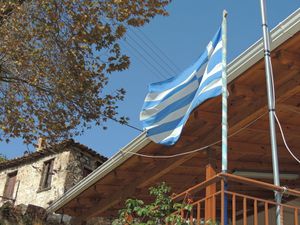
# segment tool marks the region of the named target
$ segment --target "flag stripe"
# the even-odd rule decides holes
[[[206,48],[203,54],[199,57],[195,63],[184,71],[178,76],[167,80],[149,85],[149,91],[144,103],[140,116],[143,126],[143,128],[147,130],[147,134],[150,139],[157,143],[168,145],[176,143],[189,116],[193,109],[208,99],[220,95],[221,93],[222,81],[221,83],[222,66],[221,62],[222,58],[222,51],[221,28],[218,31]]]
[[[147,108],[143,111],[142,112],[143,115],[144,111],[147,115],[153,108],[156,108],[158,110],[163,109],[163,106],[168,104],[173,101],[176,101],[193,91],[197,89],[199,84],[197,77],[194,77],[191,81],[183,85],[177,89],[173,90],[167,94],[164,98],[160,100],[148,101],[144,103],[144,107]]]
[[[149,117],[146,119],[142,121],[144,127],[147,127],[151,125],[152,123],[157,122],[158,122],[166,116],[177,109],[187,105],[188,103],[189,105],[194,98],[194,97],[197,91],[197,89],[190,94],[184,97],[178,101],[174,102],[167,107],[157,113],[153,116]]]
[[[176,120],[183,117],[185,114],[188,108],[189,106],[190,108],[190,104],[186,105],[179,109],[171,113],[167,116],[163,118],[163,119],[151,126],[145,127],[147,130],[152,128],[157,127],[165,123],[172,122],[170,121]]]

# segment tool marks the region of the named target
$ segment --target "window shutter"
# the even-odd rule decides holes
[[[5,187],[4,193],[4,197],[11,199],[13,198],[15,184],[16,182],[17,171],[9,174],[8,173],[7,181]]]

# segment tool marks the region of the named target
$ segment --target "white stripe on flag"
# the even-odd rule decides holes
[[[198,87],[199,86],[199,82],[196,80],[184,88],[179,92],[173,95],[172,98],[168,98],[164,101],[161,102],[157,105],[151,106],[153,107],[148,108],[141,112],[140,116],[140,120],[145,120],[153,116],[159,112],[164,109],[171,104],[179,100],[195,91]]]
[[[165,96],[178,87],[179,87],[183,85],[193,78],[193,77],[196,72],[195,70],[191,75],[186,78],[188,79],[186,79],[182,82],[176,86],[169,89],[165,91],[161,92],[156,92],[150,93],[146,96],[145,101],[145,102],[152,101],[158,101],[164,98]]]
[[[153,125],[151,126],[146,127],[144,128],[148,130],[161,125],[178,119],[184,116],[187,110],[190,106],[190,104],[187,105],[169,114],[161,120]]]
[[[220,54],[220,49],[222,48],[221,33],[221,29],[219,29],[213,39],[209,42],[204,53],[200,56],[194,64],[184,71],[177,77],[175,77],[170,80],[154,84],[150,87],[148,95],[146,97],[144,106],[140,114],[140,119],[143,124],[143,128],[147,130],[148,137],[155,142],[158,143],[169,145],[176,143],[182,131],[184,125],[188,119],[190,113],[193,109],[206,100],[220,94],[221,93],[222,85],[221,77],[219,75],[222,70],[222,66]],[[169,87],[174,83],[175,87]]]

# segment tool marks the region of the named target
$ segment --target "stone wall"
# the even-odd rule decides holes
[[[13,198],[16,198],[15,204],[31,204],[39,206],[46,208],[55,200],[61,196],[62,196],[65,190],[65,181],[67,173],[67,169],[70,152],[68,150],[63,152],[54,154],[40,159],[34,162],[24,164],[4,170],[0,172],[0,195],[3,195],[6,182],[8,174],[17,171],[16,183],[14,190]],[[54,159],[52,180],[50,189],[43,190],[41,191],[39,190],[42,173],[44,162],[49,160]]]
[[[101,163],[100,162],[98,158],[93,157],[87,153],[80,151],[71,151],[69,157],[69,162],[67,167],[67,171],[65,183],[65,191],[66,191],[72,187],[84,178],[84,170],[85,168],[92,171],[96,169]]]
[[[112,225],[112,220],[104,218],[99,217],[91,219],[87,221],[83,221],[79,219],[69,217],[65,215],[61,215],[52,213],[47,213],[44,208],[32,205],[14,205],[9,202],[7,202],[0,207],[0,225],[59,225]]]
[[[63,151],[39,158],[33,161],[20,163],[20,165],[0,170],[0,196],[2,196],[3,195],[8,176],[10,174],[17,171],[16,182],[14,189],[13,198],[15,199],[14,206],[23,205],[34,205],[46,208],[54,201],[60,198],[65,192],[76,184],[86,176],[88,170],[93,171],[94,170],[103,163],[99,157],[96,157],[88,152],[76,147],[68,148]],[[52,159],[53,159],[53,171],[51,179],[51,187],[40,191],[40,187],[44,164],[44,163]],[[106,225],[111,224],[111,221],[103,218],[97,218],[88,223],[90,225]],[[0,198],[0,207],[5,201],[0,197]],[[56,217],[56,215],[61,219],[61,215],[53,214],[52,217]],[[74,224],[64,221],[64,224]],[[69,218],[66,214],[63,218]],[[73,222],[77,222],[76,218]]]

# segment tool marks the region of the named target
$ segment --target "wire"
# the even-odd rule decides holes
[[[136,130],[139,131],[143,132],[144,131],[134,126],[127,123],[120,123],[117,119],[106,116],[105,117],[107,118],[118,123],[118,124],[127,126]]]
[[[282,139],[284,143],[286,148],[292,157],[300,164],[300,160],[296,157],[290,149],[286,141],[284,133],[281,125],[277,116],[275,112],[273,112],[274,116],[276,120],[281,133]]]
[[[168,74],[171,73],[162,65],[161,64],[161,63],[148,52],[146,48],[142,45],[128,33],[127,32],[127,37],[135,43],[136,43],[137,46],[148,55],[148,58],[149,56],[151,60],[155,63],[163,70]],[[163,75],[165,79],[166,78],[167,79],[168,77]]]
[[[196,149],[190,151],[177,154],[171,155],[155,155],[157,156],[143,154],[139,153],[129,152],[126,153],[130,153],[130,154],[139,156],[149,158],[154,158],[165,159],[177,157],[190,154],[200,151],[205,150],[205,149],[217,144],[221,142],[221,140],[220,140],[218,141],[217,141],[209,145]]]
[[[156,66],[151,63],[142,53],[124,38],[123,37],[123,42],[139,55],[142,59],[152,67],[150,70],[151,72],[152,73],[156,76],[160,79],[166,79],[166,77],[162,74],[160,70],[156,68]],[[104,18],[103,17],[104,22],[111,25],[112,26],[110,26],[114,33],[115,31],[116,33],[116,29],[115,29],[113,24],[112,24]],[[141,59],[140,61],[145,65]],[[154,74],[152,70],[153,68],[155,72],[154,71]],[[149,68],[147,65],[146,67],[149,69]],[[138,59],[140,58],[138,57],[137,57]],[[161,76],[158,76],[159,75]]]
[[[152,42],[148,41],[148,42],[146,41],[129,26],[128,25],[128,29],[141,41],[142,41],[142,43],[150,49],[152,53],[162,61],[173,73],[177,74],[181,72],[180,70],[179,70],[175,67],[169,64],[171,63],[168,62],[162,57],[161,56],[153,47],[150,46],[152,45],[149,45],[154,42],[150,41]],[[150,39],[149,37],[148,39]],[[148,44],[149,42],[150,44]],[[175,70],[176,69],[178,70]]]
[[[166,78],[162,72],[154,65],[143,55],[140,51],[129,42],[125,39],[123,39],[124,43],[126,44],[134,51],[147,63],[157,72],[153,75],[160,75],[159,79],[160,78],[166,79]]]
[[[128,46],[131,48],[126,47],[128,51],[138,59],[151,73],[155,75],[153,76],[155,76],[160,79],[162,79],[162,77],[158,75],[160,74],[158,73],[144,61],[140,59],[140,57],[135,54],[137,53],[133,51],[131,46],[129,46],[129,44],[124,41],[124,45],[125,43],[127,47]]]
[[[189,151],[172,155],[150,155],[132,152],[121,152],[125,154],[130,154],[139,156],[147,158],[165,159],[177,157],[185,155],[192,154],[196,152],[204,150],[210,147],[222,142],[222,140],[218,140],[218,141],[212,143],[206,146]],[[235,132],[229,135],[228,138],[229,138],[235,135],[250,126],[258,120],[267,114],[267,112],[265,112],[254,120],[250,122],[246,125]]]
[[[168,55],[163,52],[150,38],[138,27],[137,28],[144,37],[158,50],[161,54],[165,56],[168,61],[179,71],[181,71],[181,70],[168,56]]]

